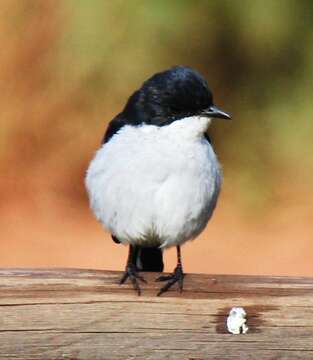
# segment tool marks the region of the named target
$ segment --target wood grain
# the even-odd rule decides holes
[[[191,360],[210,359],[313,359],[313,279],[296,277],[273,277],[218,275],[186,275],[185,290],[181,295],[174,290],[160,298],[155,296],[160,284],[153,281],[159,274],[144,274],[149,283],[142,286],[142,296],[138,297],[129,284],[120,287],[117,283],[122,273],[103,271],[63,269],[1,269],[0,274],[0,359],[44,359],[91,360],[142,359],[187,359]],[[242,306],[247,311],[249,331],[243,335],[228,334],[225,325],[229,309],[234,306]]]

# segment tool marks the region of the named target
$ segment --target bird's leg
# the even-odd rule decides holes
[[[136,290],[139,296],[141,294],[141,290],[139,284],[138,279],[142,281],[142,282],[146,282],[146,281],[143,277],[138,274],[138,271],[135,263],[137,258],[138,251],[138,247],[131,245],[129,245],[129,250],[127,262],[125,271],[119,283],[122,284],[129,278],[131,281],[133,285],[134,290]]]
[[[183,288],[183,282],[185,274],[183,272],[181,259],[181,255],[180,246],[177,246],[177,265],[172,274],[167,276],[161,276],[155,280],[158,281],[168,281],[160,290],[157,295],[158,296],[162,295],[165,292],[169,289],[177,282],[178,284],[179,291],[182,292]]]

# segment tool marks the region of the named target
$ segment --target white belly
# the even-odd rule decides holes
[[[129,126],[125,127],[97,152],[87,171],[86,182],[91,207],[99,221],[122,242],[147,246],[159,246],[164,247],[181,244],[197,236],[205,227],[215,207],[220,188],[221,179],[220,168],[212,148],[203,136],[180,136],[172,128],[151,126],[146,125],[136,128]]]

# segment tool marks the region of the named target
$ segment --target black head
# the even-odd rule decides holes
[[[137,124],[145,123],[160,126],[167,125],[174,121],[188,116],[201,115],[228,119],[231,117],[214,106],[212,94],[205,79],[196,71],[189,67],[176,66],[168,70],[155,74],[143,84],[141,88],[134,93],[129,99],[122,113],[128,120]]]

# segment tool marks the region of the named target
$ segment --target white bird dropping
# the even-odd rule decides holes
[[[247,325],[246,324],[246,311],[241,307],[233,307],[230,311],[227,320],[227,328],[230,333],[235,334],[245,334],[248,330],[249,329]]]

